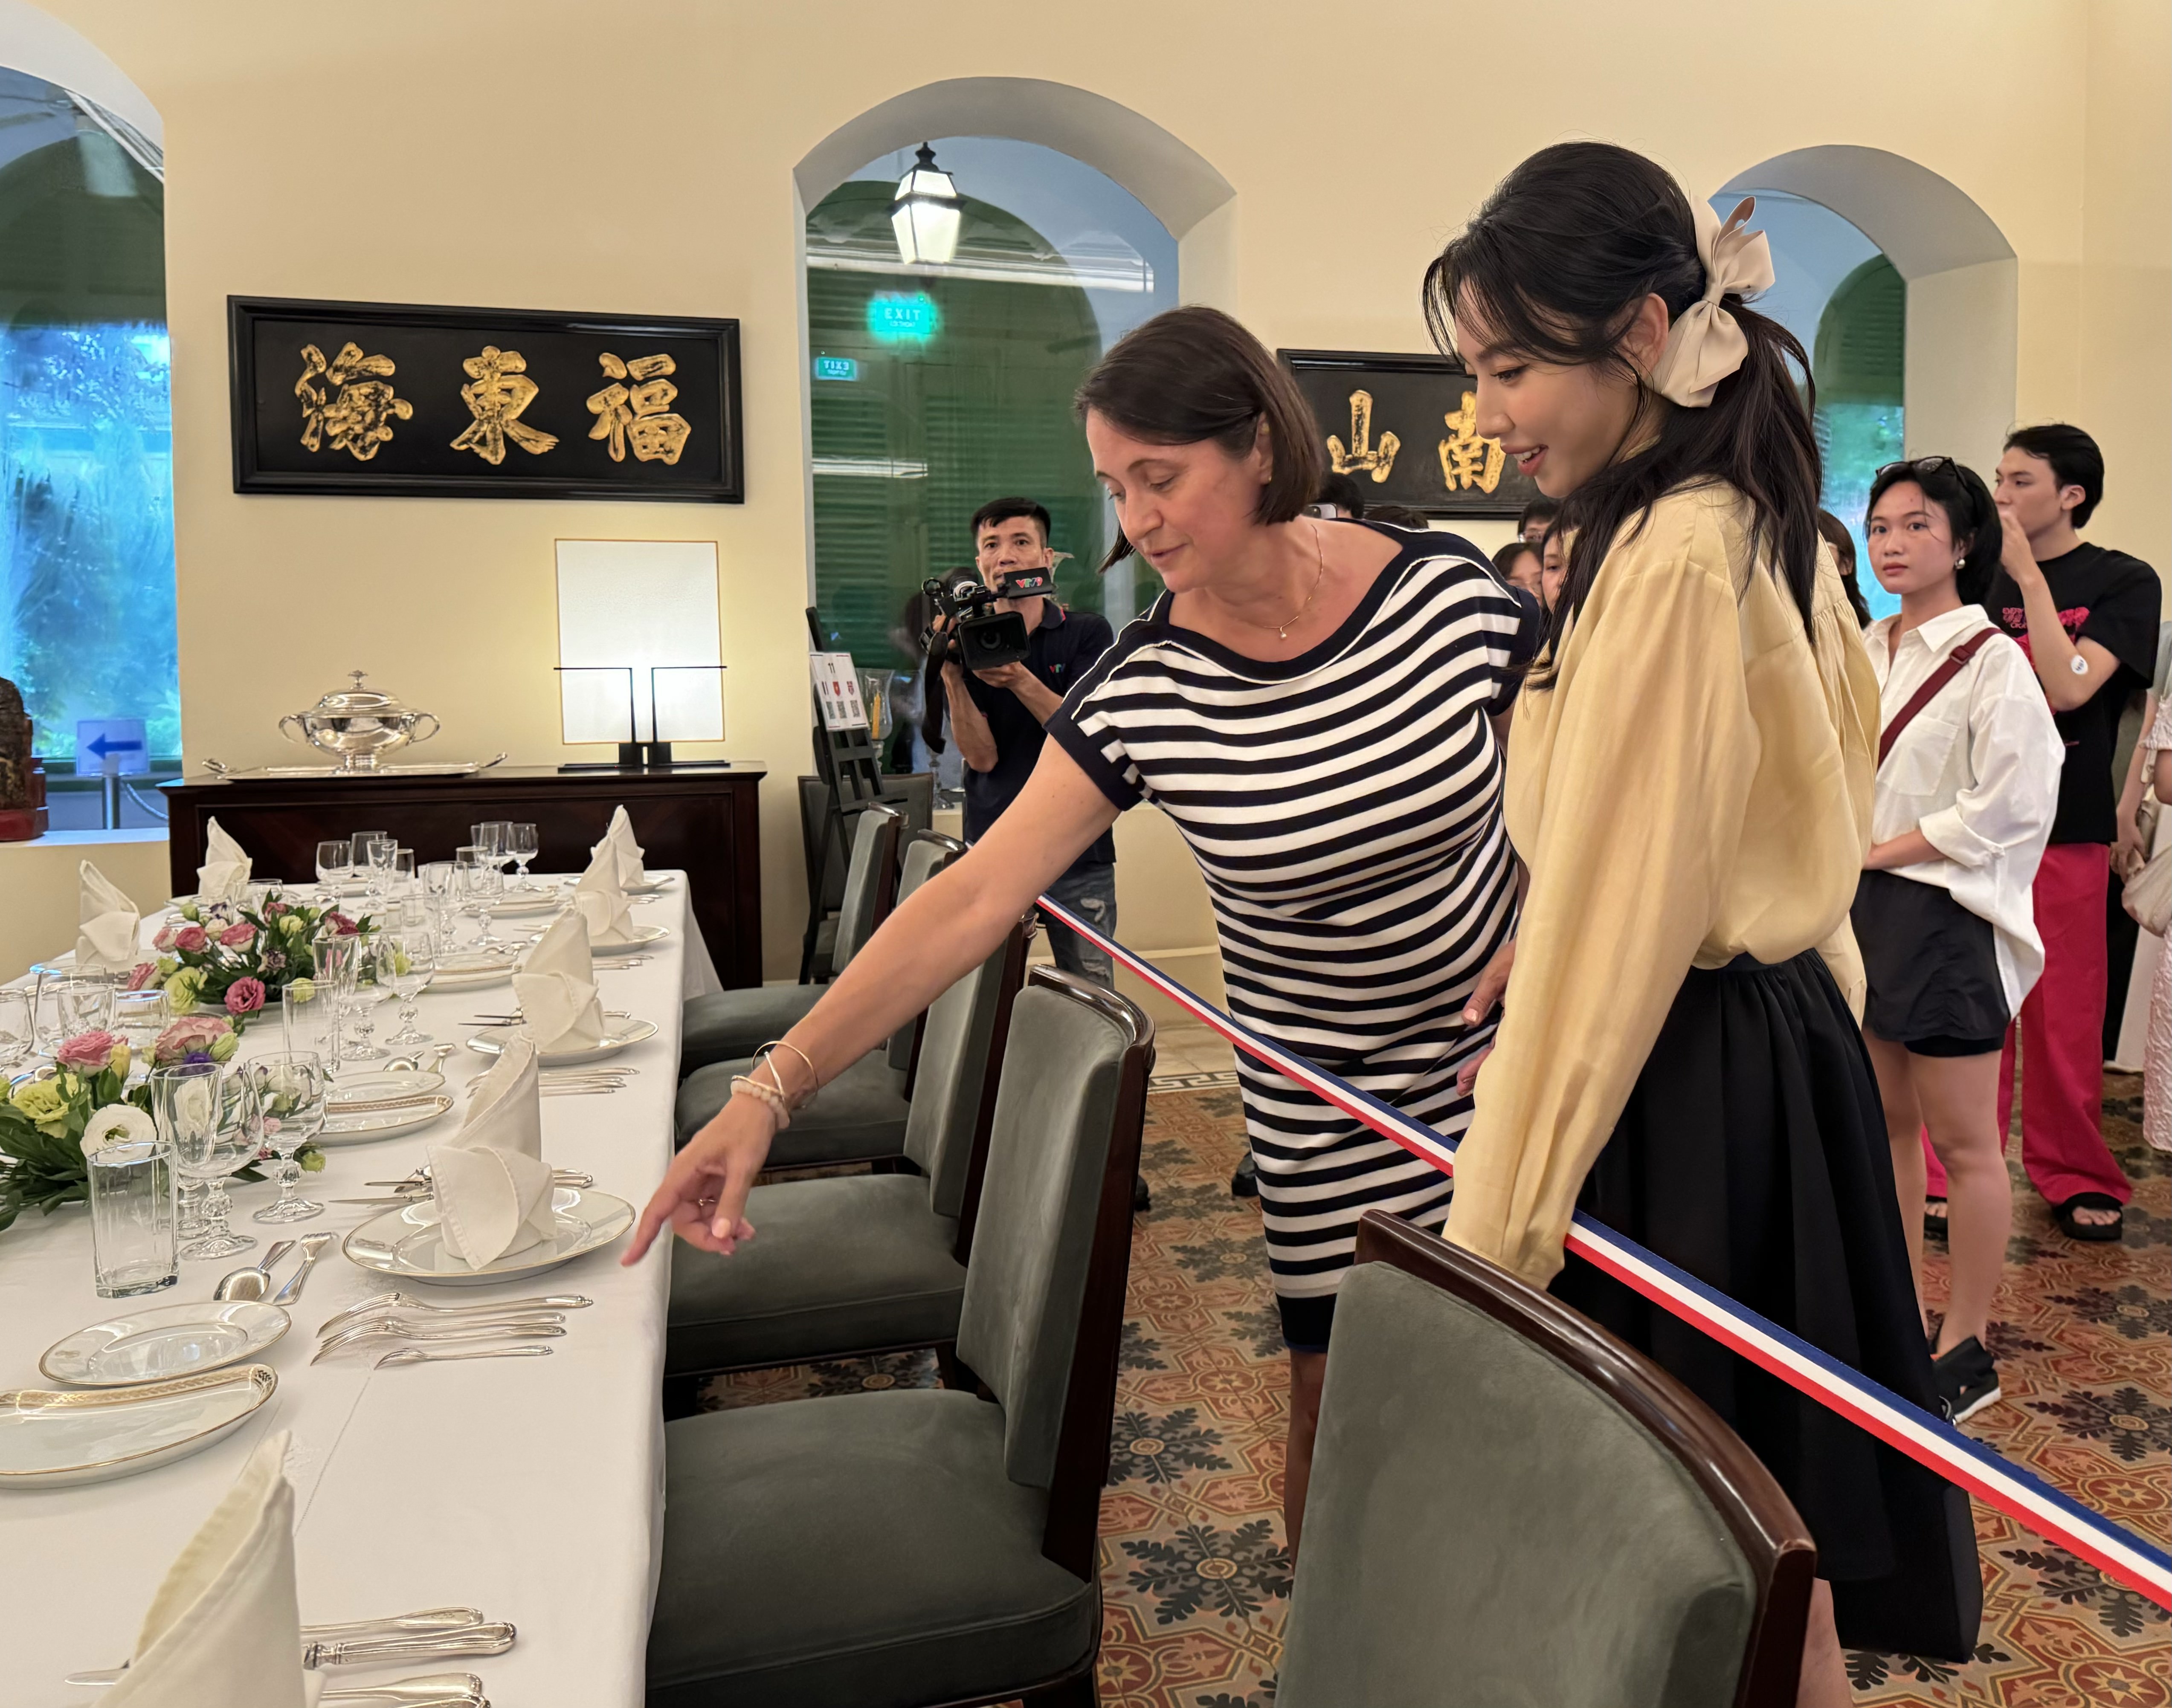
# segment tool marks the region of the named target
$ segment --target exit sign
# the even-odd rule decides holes
[[[814,358],[813,367],[814,377],[818,380],[839,381],[856,381],[858,376],[858,362],[852,358],[827,356],[819,356]]]

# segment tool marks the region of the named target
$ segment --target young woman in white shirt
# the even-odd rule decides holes
[[[1997,629],[1979,604],[1999,562],[2003,536],[1992,496],[1977,475],[1947,457],[1887,465],[1874,481],[1866,525],[1870,564],[1882,586],[1901,599],[1900,612],[1872,625],[1863,637],[1881,685],[1882,737],[1869,849],[1852,917],[1869,981],[1863,1026],[1884,1107],[1904,1226],[1922,1294],[1923,1129],[1949,1175],[1949,1302],[1933,1348],[1938,1388],[1958,1420],[1998,1398],[1997,1370],[1982,1342],[2009,1233],[2012,1202],[1997,1110],[1997,1076],[2003,1035],[2043,964],[2030,889],[2051,829],[2064,751],[2040,685],[2022,648]]]

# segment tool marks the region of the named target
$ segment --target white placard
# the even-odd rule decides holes
[[[145,722],[140,719],[80,720],[78,723],[75,762],[77,775],[140,774],[148,771]]]
[[[809,654],[815,693],[825,729],[833,732],[867,728],[868,720],[852,655],[845,653],[820,653]]]
[[[562,721],[565,742],[720,740],[724,735],[718,596],[718,548],[714,541],[561,540],[556,542],[560,665]]]

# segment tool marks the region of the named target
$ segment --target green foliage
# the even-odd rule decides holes
[[[105,1068],[90,1074],[63,1067],[48,1079],[27,1081],[0,1104],[0,1231],[10,1227],[24,1208],[35,1206],[47,1215],[62,1205],[87,1198],[87,1167],[80,1141],[93,1113],[112,1104],[126,1103],[148,1111],[148,1083],[127,1089],[127,1055],[124,1045]]]

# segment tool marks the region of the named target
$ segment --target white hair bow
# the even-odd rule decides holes
[[[1754,198],[1745,197],[1723,224],[1705,201],[1693,201],[1697,249],[1707,275],[1703,297],[1674,319],[1663,355],[1650,376],[1653,388],[1677,405],[1702,408],[1711,405],[1718,383],[1738,370],[1747,356],[1748,340],[1731,313],[1720,304],[1728,293],[1750,299],[1772,286],[1776,277],[1765,233],[1743,229],[1755,207]]]

